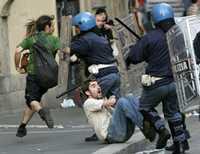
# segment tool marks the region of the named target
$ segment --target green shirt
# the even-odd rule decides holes
[[[29,61],[27,67],[27,73],[30,74],[35,74],[34,55],[32,48],[33,44],[35,43],[37,39],[42,39],[44,43],[44,46],[50,50],[52,54],[53,54],[54,58],[57,52],[57,50],[61,48],[61,44],[59,39],[56,37],[50,34],[44,32],[40,32],[35,35],[25,38],[18,46],[19,48],[19,46],[23,48],[22,53],[23,51],[23,50],[27,50],[27,48],[30,52],[29,57]]]

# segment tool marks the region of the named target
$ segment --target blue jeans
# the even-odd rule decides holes
[[[142,95],[140,99],[140,109],[143,114],[144,118],[149,120],[153,124],[157,131],[158,131],[163,128],[165,128],[164,120],[160,117],[155,108],[158,104],[162,102],[164,117],[168,120],[168,124],[171,126],[170,128],[173,138],[174,141],[184,141],[186,138],[184,133],[183,122],[182,116],[179,109],[178,101],[176,91],[176,87],[174,82],[172,82],[172,83],[155,88],[156,89],[146,90],[144,88]]]
[[[120,96],[120,74],[118,73],[111,73],[107,75],[99,78],[97,78],[98,84],[100,85],[102,92],[103,96],[109,97],[110,96],[115,95],[118,99]]]
[[[139,111],[139,99],[133,96],[129,96],[127,97],[123,97],[119,98],[114,111],[112,117],[108,130],[108,134],[107,139],[109,143],[118,143],[127,141],[132,135],[134,133],[135,125],[136,125],[140,128],[144,127],[143,126],[143,117],[141,113]]]
[[[140,110],[151,110],[151,109],[156,107],[157,106],[162,102],[163,110],[164,115],[166,119],[170,119],[172,117],[178,112],[179,112],[178,100],[177,99],[175,83],[173,81],[172,83],[154,89],[148,90],[143,90],[142,95],[140,99]]]

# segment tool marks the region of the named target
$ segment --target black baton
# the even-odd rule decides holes
[[[75,90],[80,87],[80,86],[81,85],[77,86],[66,91],[55,97],[57,98],[57,99],[67,94],[68,93],[69,93]]]
[[[142,38],[137,34],[123,22],[119,19],[120,18],[115,17],[115,20],[118,22],[123,26],[131,33],[139,40]]]
[[[83,80],[83,83],[76,86],[68,90],[67,90],[59,95],[55,97],[57,98],[57,99],[67,94],[68,93],[69,93],[77,89],[78,87],[79,89],[82,85],[83,84],[84,84],[88,81],[92,80],[96,80],[96,78],[91,74],[90,76],[89,74],[88,80],[87,78],[84,82]]]

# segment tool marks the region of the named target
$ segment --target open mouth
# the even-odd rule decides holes
[[[99,96],[100,95],[102,94],[100,88],[98,91]]]

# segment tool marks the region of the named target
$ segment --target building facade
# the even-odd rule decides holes
[[[49,14],[56,15],[56,4],[55,0],[33,0],[35,1],[29,0],[0,0],[0,112],[10,112],[16,110],[21,109],[24,104],[24,95],[25,79],[25,75],[20,75],[15,71],[14,60],[14,52],[17,44],[24,38],[25,34],[25,26],[26,22],[30,19],[35,19],[39,16],[43,14]]]
[[[25,36],[25,25],[29,19],[35,19],[39,16],[45,14],[55,15],[57,17],[58,25],[61,16],[70,14],[74,15],[81,11],[86,11],[95,12],[96,9],[100,7],[105,7],[108,12],[109,16],[114,17],[122,17],[128,15],[128,0],[65,0],[9,0],[0,0],[0,113],[7,112],[12,112],[17,110],[21,110],[24,104],[24,97],[25,79],[26,75],[22,75],[17,73],[15,69],[14,62],[14,53],[16,46]],[[55,101],[56,92],[52,90],[45,97],[45,99],[52,107],[58,105]],[[57,36],[58,32],[57,28],[55,33]]]

